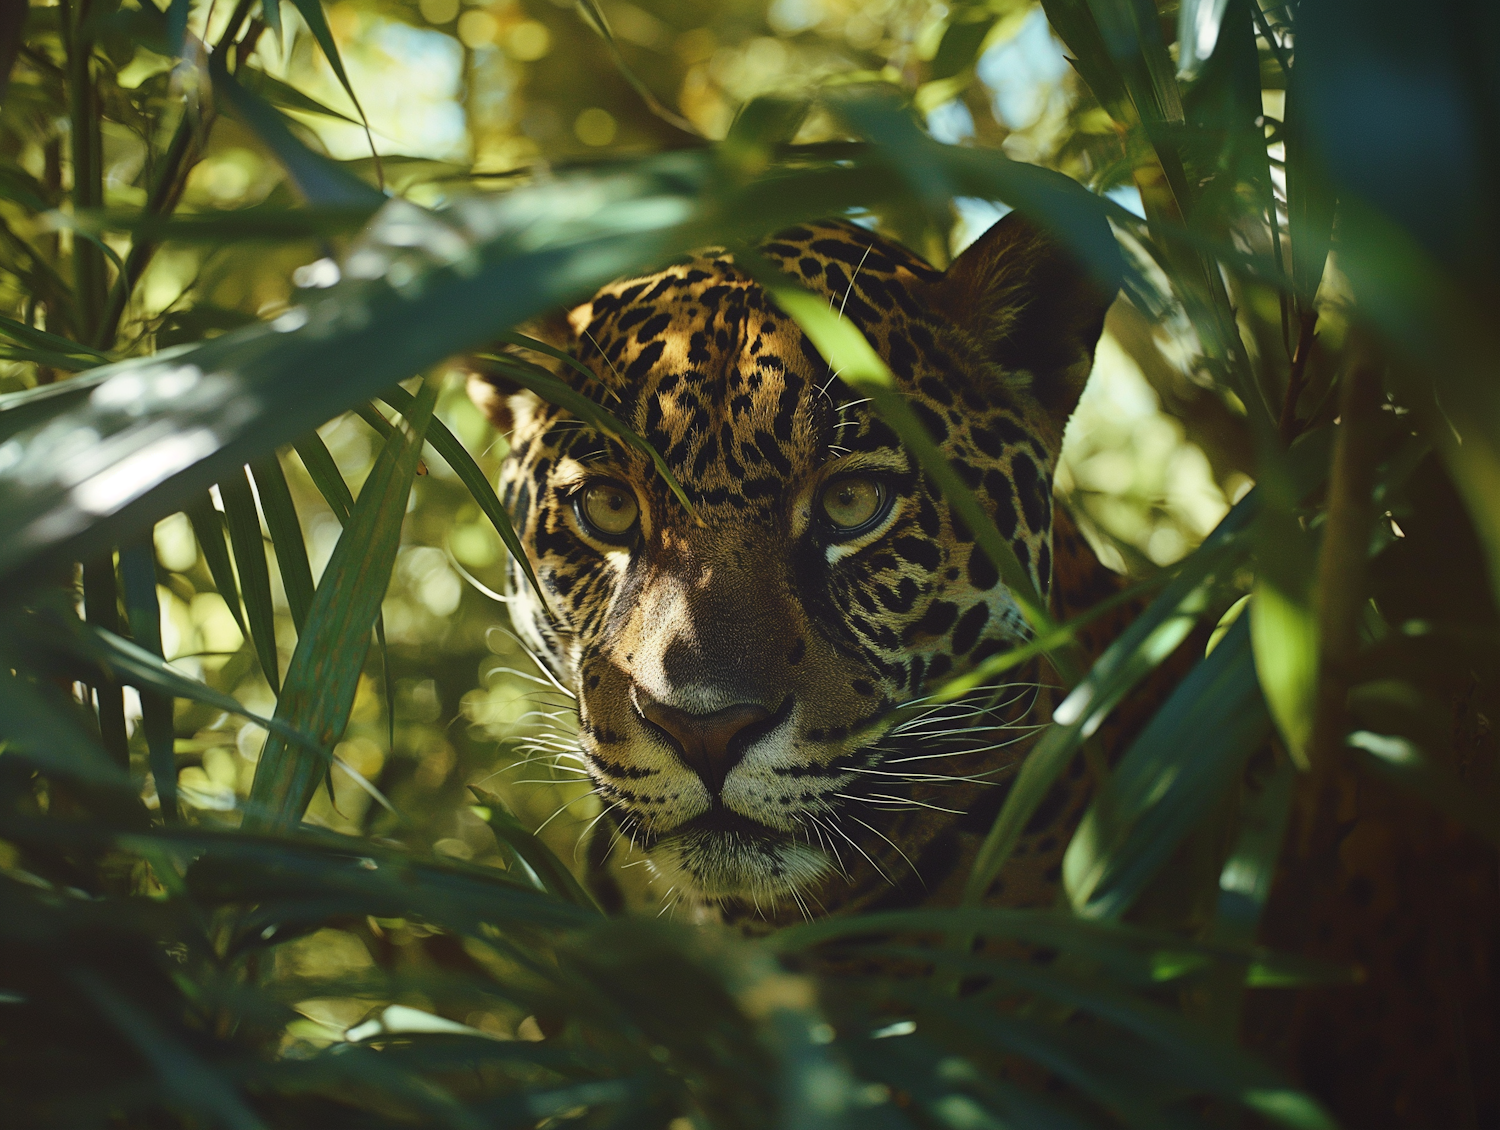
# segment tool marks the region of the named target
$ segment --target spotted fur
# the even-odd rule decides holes
[[[612,820],[676,892],[715,904],[727,915],[767,918],[845,907],[944,883],[967,853],[954,838],[980,829],[1051,696],[1042,667],[1019,668],[981,704],[967,703],[893,724],[894,709],[1028,633],[1016,603],[991,562],[870,406],[844,386],[793,321],[723,253],[704,254],[646,277],[616,281],[544,331],[589,370],[590,378],[533,354],[638,432],[661,453],[693,505],[689,513],[641,453],[529,394],[481,379],[474,392],[512,439],[500,486],[548,599],[546,608],[514,577],[516,627],[577,698],[584,761]],[[860,328],[887,362],[913,408],[989,512],[1042,593],[1056,575],[1052,478],[1065,423],[1085,382],[1109,297],[1074,261],[1018,218],[1006,218],[943,273],[873,233],[841,222],[790,229],[762,245],[761,252]],[[757,718],[719,775],[690,769],[680,742],[645,717],[654,702],[697,718],[742,706]],[[831,535],[816,509],[823,486],[851,474],[877,479],[894,501],[881,521],[851,540]],[[603,480],[629,492],[639,507],[639,525],[628,545],[601,540],[578,514],[579,491]]]

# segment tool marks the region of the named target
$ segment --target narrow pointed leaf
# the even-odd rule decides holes
[[[120,568],[132,636],[143,649],[156,656],[162,656],[161,612],[156,586],[156,566],[153,546],[149,540],[122,547],[120,553]],[[149,687],[139,687],[142,722],[149,753],[149,760],[163,815],[169,820],[177,819],[176,773],[172,698]]]
[[[250,469],[274,548],[293,620],[299,634],[303,629],[312,602],[314,589],[310,566],[300,524],[288,485],[279,460],[274,453],[251,464]]]
[[[546,601],[525,550],[504,508],[483,472],[464,446],[439,418],[434,417],[427,428],[426,441],[449,465],[489,520],[509,552],[525,574],[533,589],[545,605]],[[411,395],[398,386],[382,395],[382,399],[405,415],[412,403]]]
[[[597,904],[570,871],[542,841],[522,825],[500,797],[477,786],[470,786],[469,790],[478,802],[490,811],[486,820],[500,843],[523,861],[545,890],[576,905],[596,909]]]
[[[241,608],[240,596],[231,558],[225,539],[225,522],[210,495],[205,495],[185,511],[192,526],[217,590],[229,609],[243,637],[250,636]]]
[[[1270,724],[1256,677],[1248,622],[1241,616],[1210,655],[1196,665],[1134,741],[1111,776],[1108,792],[1089,807],[1064,856],[1064,886],[1075,910],[1088,917],[1119,917],[1128,909],[1194,825],[1213,807],[1269,735]]]
[[[85,563],[82,569],[86,618],[88,623],[109,631],[119,632],[118,587],[113,554],[109,554]],[[122,768],[129,769],[128,737],[124,715],[123,688],[117,679],[109,679],[96,686],[101,736],[105,747]]]
[[[280,694],[280,669],[275,633],[275,614],[259,513],[246,471],[243,467],[218,484],[242,587],[246,613],[254,646],[265,677],[273,692]]]
[[[309,476],[341,524],[345,524],[354,504],[353,496],[336,463],[323,440],[315,431],[294,442],[294,448],[298,453]]]
[[[1054,712],[1053,722],[1030,752],[981,848],[965,889],[965,903],[977,904],[1005,863],[1026,824],[1081,745],[1130,690],[1176,649],[1208,606],[1209,595],[1237,568],[1247,551],[1243,536],[1260,503],[1254,490],[1239,502],[1182,567],[1176,579],[1095,662],[1088,674]]]
[[[383,446],[317,588],[307,626],[297,643],[275,716],[330,749],[342,735],[353,703],[373,627],[386,591],[399,544],[406,503],[436,396],[433,386],[424,385],[408,415]],[[247,824],[252,827],[283,829],[296,826],[328,764],[300,749],[293,749],[273,734],[262,752],[252,786]]]

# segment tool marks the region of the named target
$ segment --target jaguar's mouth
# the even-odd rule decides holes
[[[663,835],[650,850],[651,863],[660,876],[684,892],[711,899],[737,898],[775,901],[822,878],[832,867],[825,854],[781,832],[717,805],[712,809]]]

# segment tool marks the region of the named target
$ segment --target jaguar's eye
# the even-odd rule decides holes
[[[633,493],[620,484],[612,482],[596,482],[585,487],[578,497],[576,508],[580,520],[587,530],[607,540],[617,540],[632,532],[639,515],[639,507]]]
[[[839,533],[850,533],[871,525],[885,510],[888,494],[885,484],[875,479],[860,477],[846,477],[837,480],[827,486],[822,493],[820,504],[825,517]]]

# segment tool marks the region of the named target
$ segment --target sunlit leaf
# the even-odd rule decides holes
[[[352,707],[369,640],[394,564],[408,495],[436,397],[435,389],[426,383],[413,402],[411,413],[387,440],[365,484],[317,588],[305,629],[299,638],[277,706],[276,717],[329,748],[341,738]],[[274,734],[267,741],[257,765],[246,820],[250,827],[283,828],[295,826],[328,766],[306,750],[291,747]]]

